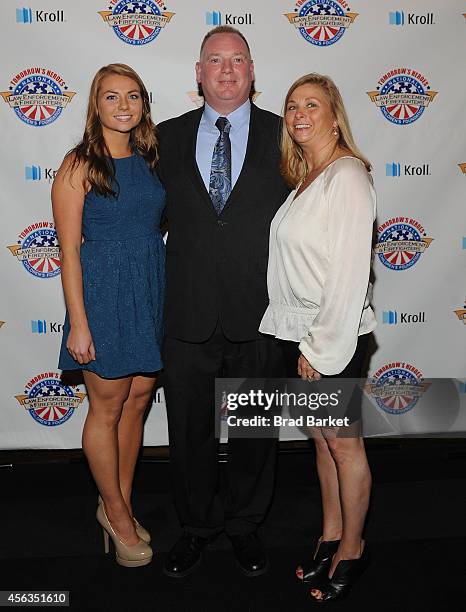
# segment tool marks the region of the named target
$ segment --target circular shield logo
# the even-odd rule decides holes
[[[425,110],[425,106],[415,103],[416,99],[413,94],[425,96],[425,91],[421,82],[411,76],[403,75],[399,75],[394,77],[385,83],[380,92],[382,96],[392,97],[393,103],[389,103],[385,106],[381,106],[381,111],[386,118],[393,123],[403,125],[411,123],[417,120]]]
[[[409,269],[418,261],[421,255],[429,246],[433,239],[426,236],[424,229],[419,222],[413,219],[400,217],[388,221],[382,224],[378,230],[378,240],[374,250],[377,254],[380,261],[387,268],[397,271]]]
[[[423,390],[421,383],[422,379],[414,374],[416,370],[413,366],[403,367],[405,364],[401,367],[395,367],[387,369],[380,374],[376,373],[371,385],[372,389],[371,393],[375,398],[378,406],[387,413],[400,415],[409,411],[416,405]]]
[[[26,384],[25,395],[15,396],[18,401],[29,413],[34,420],[42,425],[51,427],[58,426],[70,419],[76,408],[80,405],[86,394],[75,391],[72,387],[61,384],[59,373],[44,373],[35,377]]]
[[[40,278],[53,278],[60,274],[60,258],[58,239],[54,224],[50,222],[44,221],[32,225],[27,228],[21,233],[17,244],[8,247],[10,251],[22,264],[27,271],[34,276]]]
[[[59,106],[52,105],[51,95],[62,96],[62,92],[58,84],[51,79],[47,77],[39,75],[34,75],[19,82],[13,91],[13,96],[24,96],[24,105],[15,107],[14,111],[21,120],[30,125],[37,126],[44,126],[54,122],[61,115],[63,108]]]
[[[300,33],[306,41],[314,45],[321,46],[327,46],[335,43],[342,37],[345,31],[346,27],[338,27],[334,22],[333,17],[344,17],[345,13],[339,4],[333,0],[321,1],[323,0],[311,0],[302,6],[299,12],[299,16],[308,18],[299,29]]]
[[[161,31],[161,27],[156,25],[157,21],[152,16],[161,16],[161,12],[156,4],[150,0],[134,2],[127,0],[121,0],[114,8],[112,12],[115,19],[115,23],[113,29],[117,36],[123,41],[128,44],[135,45],[143,45],[148,43],[155,39]]]
[[[367,92],[371,99],[381,111],[384,117],[389,121],[397,125],[408,125],[420,118],[427,106],[432,102],[436,95],[437,91],[432,91],[428,81],[422,74],[415,70],[407,68],[394,68],[380,78],[378,82],[377,90]]]
[[[69,92],[64,80],[57,73],[45,68],[27,68],[11,78],[9,91],[0,93],[4,100],[14,111],[21,121],[31,126],[40,127],[48,125],[56,121],[75,94],[75,92]]]

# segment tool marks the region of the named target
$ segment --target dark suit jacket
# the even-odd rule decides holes
[[[210,337],[219,319],[224,333],[232,341],[245,341],[259,338],[258,327],[268,303],[266,280],[270,221],[290,191],[279,174],[280,151],[279,146],[280,117],[252,105],[246,156],[240,175],[221,214],[215,212],[196,163],[195,154],[197,132],[203,109],[198,109],[161,123],[158,127],[160,150],[159,174],[167,192],[168,241],[167,246],[167,279],[165,313],[165,328],[168,336],[191,342],[202,342]]]

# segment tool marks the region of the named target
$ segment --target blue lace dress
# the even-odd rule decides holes
[[[154,372],[162,368],[160,349],[163,331],[162,319],[163,307],[165,250],[159,227],[161,215],[165,205],[165,192],[157,176],[151,173],[142,157],[134,155],[126,158],[114,159],[117,180],[120,190],[117,198],[100,196],[91,191],[85,197],[82,221],[83,242],[81,249],[84,303],[90,330],[96,348],[96,360],[82,366],[72,358],[65,347],[70,329],[68,312],[65,319],[64,330],[59,360],[59,369],[86,369],[106,378],[117,378],[137,373]]]

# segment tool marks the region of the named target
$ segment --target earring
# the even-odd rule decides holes
[[[338,128],[337,126],[334,126],[333,131],[333,135],[336,137],[338,137],[339,133]]]

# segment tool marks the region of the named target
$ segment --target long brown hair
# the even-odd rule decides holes
[[[368,172],[371,170],[371,164],[363,155],[355,144],[347,115],[340,92],[331,78],[327,76],[314,73],[310,73],[296,80],[291,86],[286,96],[283,112],[285,116],[289,100],[294,91],[299,87],[306,84],[314,84],[320,86],[328,99],[332,113],[338,125],[339,135],[337,145],[350,151],[352,155],[363,162]],[[295,187],[306,178],[308,171],[307,163],[302,149],[291,137],[288,132],[285,121],[283,121],[281,139],[281,172],[289,186]]]
[[[100,68],[93,79],[90,90],[85,127],[82,139],[68,154],[72,156],[71,173],[82,164],[84,168],[84,182],[98,194],[106,196],[116,196],[115,166],[103,136],[102,126],[98,113],[98,96],[102,81],[107,76],[113,74],[128,77],[135,81],[138,85],[142,100],[142,117],[140,123],[130,132],[130,144],[133,151],[143,157],[151,171],[154,171],[158,160],[158,152],[155,128],[151,116],[149,95],[141,78],[130,66],[120,63],[114,63]]]

